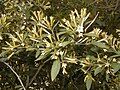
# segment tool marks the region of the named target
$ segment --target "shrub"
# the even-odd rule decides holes
[[[0,42],[1,46],[0,49],[0,80],[1,84],[0,85],[0,89],[4,90],[25,89],[36,90],[42,88],[49,90],[57,90],[61,89],[70,90],[79,90],[80,87],[83,90],[113,90],[119,90],[120,86],[120,57],[120,40],[112,35],[113,34],[109,35],[105,32],[98,28],[94,27],[92,31],[89,31],[89,29],[98,16],[98,12],[92,21],[89,19],[90,13],[87,13],[85,8],[81,9],[80,14],[76,9],[69,14],[69,19],[64,18],[59,20],[55,17],[46,15],[46,10],[50,8],[49,3],[40,1],[16,1],[15,2],[11,1],[11,2],[7,1],[2,4],[5,8],[2,12],[0,19]],[[119,30],[117,30],[117,34],[119,37]]]

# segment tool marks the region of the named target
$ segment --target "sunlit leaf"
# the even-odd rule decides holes
[[[50,57],[51,50],[50,50],[46,51],[46,52],[41,54],[35,61],[43,60],[47,58],[49,55]]]
[[[0,58],[0,62],[4,62],[8,60],[8,58]]]
[[[94,72],[94,76],[95,76],[101,72],[102,72],[103,68],[102,70],[102,67],[97,67]]]
[[[106,81],[108,82],[110,78],[108,73],[107,75],[106,73]]]
[[[110,48],[104,43],[100,42],[93,42],[92,44],[101,48],[108,49]]]
[[[58,45],[64,47],[70,44],[72,42],[68,41],[66,41],[61,43]]]
[[[51,80],[53,81],[57,76],[60,70],[60,60],[55,60],[53,63],[51,70]]]
[[[33,51],[37,48],[28,47],[27,49],[26,47],[26,51]]]
[[[84,35],[86,36],[97,37],[95,34],[90,32],[91,33],[85,33]]]
[[[114,71],[112,72],[115,73],[120,70],[120,63],[112,63],[111,65]]]
[[[40,50],[37,50],[36,53],[35,57],[37,58],[40,54]]]
[[[99,38],[99,36],[102,30],[101,30],[98,28],[94,28],[94,30],[88,33],[83,34],[86,36],[95,37]]]
[[[5,57],[9,51],[2,51],[4,52],[0,53],[0,57]]]
[[[87,90],[90,90],[92,83],[93,79],[91,75],[88,74],[88,76],[87,74],[84,80],[86,84]]]

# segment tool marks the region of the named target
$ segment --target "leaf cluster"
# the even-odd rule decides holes
[[[90,18],[91,14],[87,12],[87,8],[84,8],[79,11],[75,9],[68,14],[69,18],[65,18],[57,19],[54,15],[52,16],[47,15],[46,12],[47,10],[52,9],[51,1],[47,1],[37,0],[33,1],[29,0],[28,1],[12,0],[5,0],[0,3],[6,8],[1,9],[0,24],[0,45],[1,43],[0,50],[0,89],[5,90],[7,89],[12,90],[17,89],[22,90],[20,89],[29,90],[34,90],[43,88],[47,90],[60,90],[58,89],[65,90],[63,89],[70,90],[79,90],[80,87],[83,90],[97,90],[95,89],[104,90],[119,90],[120,86],[120,30],[118,29],[116,33],[118,36],[118,38],[114,37],[113,35],[103,31],[99,28],[95,27],[90,31],[88,30],[93,26],[91,26],[98,16],[98,14],[92,19]]]

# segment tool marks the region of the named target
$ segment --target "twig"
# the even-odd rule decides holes
[[[24,90],[26,90],[26,89],[23,84],[22,81],[19,76],[8,63],[4,62],[3,63],[7,66],[8,66],[11,70],[17,77],[20,83]]]
[[[36,77],[39,73],[39,72],[45,64],[46,63],[50,60],[49,59],[47,60],[41,65],[39,67],[37,71],[33,77],[30,82],[26,87],[26,88],[32,84]]]
[[[53,31],[55,28],[59,23],[59,21],[57,21],[57,22],[53,27]]]
[[[88,4],[87,8],[88,7],[91,5],[95,4],[95,3],[99,1],[97,0],[93,1],[92,3]]]
[[[109,5],[107,0],[105,0],[106,5],[108,6]]]
[[[117,0],[116,5],[114,10],[116,10],[118,8],[120,0]]]
[[[75,82],[72,82],[73,86],[77,89],[75,90],[79,90],[75,84],[73,83]]]
[[[26,85],[26,89],[29,84],[29,76],[27,75]]]
[[[97,14],[91,22],[85,29],[85,33],[87,29],[91,26],[98,16],[99,15],[99,11]]]
[[[115,5],[111,5],[113,6],[110,6],[106,7],[108,6],[103,7],[99,7],[97,8],[104,9],[111,9],[115,7]]]

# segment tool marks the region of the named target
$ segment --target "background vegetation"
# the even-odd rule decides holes
[[[116,90],[120,89],[120,0],[0,0],[0,90],[54,90]]]

